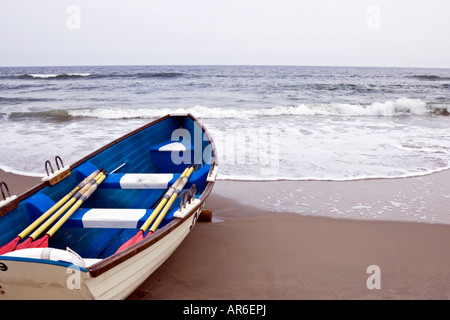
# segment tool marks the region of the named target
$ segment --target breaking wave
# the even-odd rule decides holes
[[[110,79],[119,78],[175,78],[180,77],[184,75],[183,73],[175,72],[143,72],[139,73],[110,73],[106,74],[84,73],[30,73],[19,75],[4,75],[0,76],[1,79],[16,79],[47,80],[51,80],[78,79],[91,79],[112,78]]]
[[[408,116],[421,115],[450,116],[449,105],[443,104],[429,104],[417,99],[399,99],[392,101],[380,102],[376,102],[369,105],[333,103],[329,104],[302,104],[294,106],[279,106],[268,108],[257,109],[239,108],[211,108],[203,106],[195,106],[186,110],[201,119],[248,119],[262,117],[285,116],[346,116],[350,117],[365,116],[390,117],[410,115]],[[57,121],[68,121],[78,118],[119,119],[154,119],[174,112],[175,110],[167,108],[152,109],[150,108],[85,108],[81,109],[69,109],[65,110],[61,109],[42,111],[12,112],[8,115],[10,119],[34,118],[40,118]]]
[[[197,106],[185,109],[199,118],[212,119],[245,119],[257,117],[278,116],[284,116],[288,115],[297,116],[335,115],[350,116],[390,116],[413,115],[449,115],[449,105],[428,105],[424,102],[420,100],[410,99],[399,99],[394,101],[389,101],[382,103],[378,102],[368,105],[334,103],[330,104],[302,104],[294,106],[278,106],[269,108],[255,109],[233,108],[211,108],[203,106]],[[167,108],[157,109],[149,109],[143,108],[139,109],[105,108],[101,109],[86,109],[70,110],[69,115],[76,117],[89,117],[109,119],[153,118],[163,116],[175,111]]]
[[[41,79],[62,79],[77,78],[88,77],[92,75],[89,73],[64,73],[62,74],[28,74],[21,76],[22,78]]]

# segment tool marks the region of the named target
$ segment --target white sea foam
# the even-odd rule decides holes
[[[432,108],[427,107],[426,103],[419,99],[411,99],[403,98],[397,100],[382,102],[378,102],[368,105],[335,103],[327,104],[302,104],[294,106],[279,106],[268,108],[243,108],[239,107],[231,108],[212,108],[198,105],[186,109],[197,117],[203,119],[251,119],[257,117],[290,116],[327,116],[331,115],[348,116],[379,116],[388,117],[404,115],[422,115],[429,114],[433,112]],[[71,116],[78,117],[88,117],[104,119],[130,119],[135,118],[150,119],[159,117],[170,113],[172,110],[168,108],[152,109],[146,108],[101,108],[91,109],[88,108],[84,109],[77,109],[68,111]]]
[[[10,173],[32,177],[44,177],[44,174],[35,172],[17,170],[7,165],[0,163],[0,168],[4,171]]]
[[[321,109],[314,105],[287,106],[262,109],[223,109],[198,106],[184,108],[203,122],[213,136],[218,152],[220,167],[218,178],[225,180],[349,180],[375,178],[393,178],[423,175],[447,169],[450,165],[450,137],[448,133],[448,117],[422,116],[427,109],[422,100],[400,99],[390,102],[376,103],[366,106],[339,104],[323,104]],[[81,154],[86,154],[151,120],[175,111],[170,109],[87,108],[66,110],[68,117],[55,116],[54,112],[28,112],[24,110],[21,114],[37,117],[38,121],[24,123],[21,117],[15,117],[20,121],[9,121],[3,145],[4,151],[0,164],[22,172],[42,172],[42,165],[46,159],[59,155],[69,164],[79,159]],[[310,116],[312,110],[336,116]],[[394,117],[405,113],[413,116]],[[86,118],[77,122],[78,117]],[[55,120],[48,122],[49,117]],[[102,125],[98,126],[100,118]]]
[[[63,74],[28,74],[28,76],[29,76],[36,79],[46,79],[50,78],[67,77],[87,77],[91,75],[90,73],[65,73]]]
[[[409,114],[414,115],[423,115],[431,112],[427,108],[426,103],[418,99],[411,99],[403,98],[392,101],[382,102],[376,102],[369,105],[336,103],[326,104],[311,104],[309,105],[303,104],[296,106],[280,106],[273,108],[258,110],[257,115],[275,116],[278,115],[303,115],[307,116],[320,115],[334,115],[357,116],[392,116]]]
[[[55,78],[59,75],[57,74],[31,74],[27,75],[33,78]]]
[[[194,67],[58,67],[3,70],[0,76],[5,93],[0,102],[0,126],[3,130],[0,164],[20,172],[42,172],[44,161],[58,155],[68,164],[140,126],[183,107],[205,124],[215,140],[220,160],[219,179],[258,180],[345,180],[386,177],[390,178],[426,174],[450,167],[450,154],[448,82],[448,70],[433,71],[413,70],[327,68]],[[272,129],[277,139],[272,140],[259,129]]]

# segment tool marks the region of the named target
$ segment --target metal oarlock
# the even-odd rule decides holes
[[[63,169],[64,167],[64,165],[62,159],[61,160],[60,156],[56,156],[55,159],[55,161],[58,171]],[[48,159],[45,163],[45,167],[47,175],[48,176],[50,176],[48,169],[49,166],[53,175],[55,172],[49,160]],[[60,165],[61,163],[61,167]]]
[[[0,181],[0,188],[3,199],[4,200],[6,201],[7,198],[11,197],[9,190],[9,189],[6,183],[2,181],[1,183]],[[5,196],[4,187],[6,190],[6,192],[8,196]]]
[[[45,163],[45,169],[48,177],[49,175],[50,177],[50,174],[48,170],[49,166],[51,170],[51,174],[54,174],[54,171],[52,166],[49,160],[48,159]]]
[[[58,171],[59,170],[65,167],[64,166],[64,165],[61,158],[58,156],[57,157],[56,155],[55,160],[57,167]],[[61,164],[61,168],[60,169],[59,163]]]
[[[70,167],[65,168],[62,159],[58,156],[55,157],[55,161],[57,168],[55,172],[49,160],[48,159],[45,163],[45,168],[47,175],[46,177],[42,178],[42,181],[48,181],[48,183],[52,186],[54,185],[63,179],[70,175]],[[49,171],[50,168],[51,174]]]
[[[218,166],[215,161],[211,163],[211,165],[209,173],[207,177],[207,182],[215,182],[217,176],[218,170]]]
[[[195,184],[192,184],[191,188],[189,190],[185,190],[182,195],[181,203],[180,204],[180,208],[174,213],[174,217],[180,218],[184,218],[191,208],[195,207],[200,201],[200,200],[195,198],[196,194],[196,188]]]
[[[184,209],[186,207],[186,203],[188,202],[189,195],[189,191],[187,190],[185,190],[182,195],[182,197],[180,205],[180,210]]]
[[[192,204],[193,200],[195,200],[196,191],[196,187],[195,184],[192,184],[191,188],[189,190],[185,190],[182,195],[182,197],[180,205],[180,210],[181,210],[185,209],[187,204]]]
[[[210,172],[209,171],[209,176],[211,176],[213,174],[216,164],[214,161],[211,165]]]
[[[189,192],[189,199],[188,201],[190,205],[193,199],[194,200],[195,200],[196,192],[196,185],[194,184],[192,184],[190,189]]]

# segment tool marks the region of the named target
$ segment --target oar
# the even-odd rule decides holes
[[[186,175],[185,175],[175,191],[161,213],[153,224],[148,233],[146,236],[147,237],[149,236],[156,231],[162,221],[170,208],[180,192],[182,191],[194,169],[194,167],[191,167]]]
[[[166,192],[158,205],[142,226],[136,235],[123,244],[116,252],[116,253],[121,251],[138,242],[144,238],[143,235],[147,229],[148,229],[155,218],[170,198],[175,191],[178,186],[181,182],[183,178],[189,171],[190,167],[187,167],[180,176],[172,185]]]
[[[61,208],[51,217],[42,225],[35,231],[23,242],[17,246],[17,250],[21,249],[43,247],[44,243],[48,245],[49,231],[45,236],[38,240],[34,240],[43,232],[57,219],[70,207],[69,211],[52,227],[52,235],[69,217],[68,215],[66,218],[67,213],[71,212],[70,216],[92,193],[96,188],[99,182],[103,181],[106,176],[103,169],[101,172],[96,175],[94,179],[91,180],[79,191]],[[65,217],[66,217],[64,221],[60,221]],[[59,227],[55,229],[56,225]],[[89,191],[93,188],[92,192]]]
[[[91,180],[98,174],[100,170],[97,170],[87,177],[81,182],[71,191],[54,205],[37,219],[30,225],[19,234],[9,243],[0,248],[0,255],[10,252],[15,250],[19,241],[20,241],[36,228],[43,222],[52,214],[72,197],[77,191],[81,189]]]

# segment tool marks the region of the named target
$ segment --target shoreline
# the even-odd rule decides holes
[[[322,178],[324,179],[316,178],[290,179],[286,178],[274,179],[252,179],[244,180],[246,179],[226,178],[221,179],[217,178],[221,181],[230,181],[261,182],[340,182],[359,181],[382,180],[387,180],[406,179],[424,177],[428,176],[447,171],[450,171],[450,168],[446,168],[435,171],[428,172],[421,174],[415,174],[402,176],[386,177],[366,177],[342,179],[336,179]]]
[[[355,180],[263,180],[259,181],[235,180],[217,180],[213,191],[241,204],[249,205],[259,210],[277,213],[291,213],[309,216],[315,216],[342,219],[378,221],[399,221],[450,225],[450,168],[436,172],[408,177],[359,179]],[[0,167],[0,181],[4,181],[8,185],[11,195],[19,195],[41,183],[41,177],[31,176],[4,171]]]
[[[336,182],[328,181],[265,182],[217,181],[204,207],[213,211],[213,223],[198,223],[176,251],[139,287],[127,299],[132,300],[302,300],[306,299],[337,300],[345,299],[360,300],[436,299],[441,300],[450,300],[450,251],[446,249],[450,239],[450,224],[438,222],[450,215],[448,203],[450,174],[449,170],[424,177]],[[384,216],[367,219],[354,219],[343,214],[332,217],[318,214],[336,207],[343,212],[354,203],[371,203],[371,208],[360,207],[361,212],[377,210],[390,201],[392,196],[403,195],[403,202],[416,211],[423,207],[436,215],[435,221],[400,221],[380,219]],[[0,171],[0,180],[8,184],[11,194],[20,194],[40,183],[40,178],[23,176]],[[369,276],[367,268],[374,265],[379,267],[381,289],[368,289],[367,284]],[[304,213],[290,211],[288,204],[295,207],[295,200]],[[405,206],[399,205],[386,213],[401,213]],[[318,212],[308,215],[306,211],[316,206]],[[385,199],[377,204],[378,199]],[[284,200],[277,204],[276,200]]]
[[[289,212],[309,216],[314,216],[371,221],[398,221],[450,225],[450,170],[447,169],[431,174],[400,178],[351,180],[339,181],[330,180],[280,181],[250,181],[224,180],[216,182],[215,191],[240,203],[253,206],[259,209],[278,213]]]

